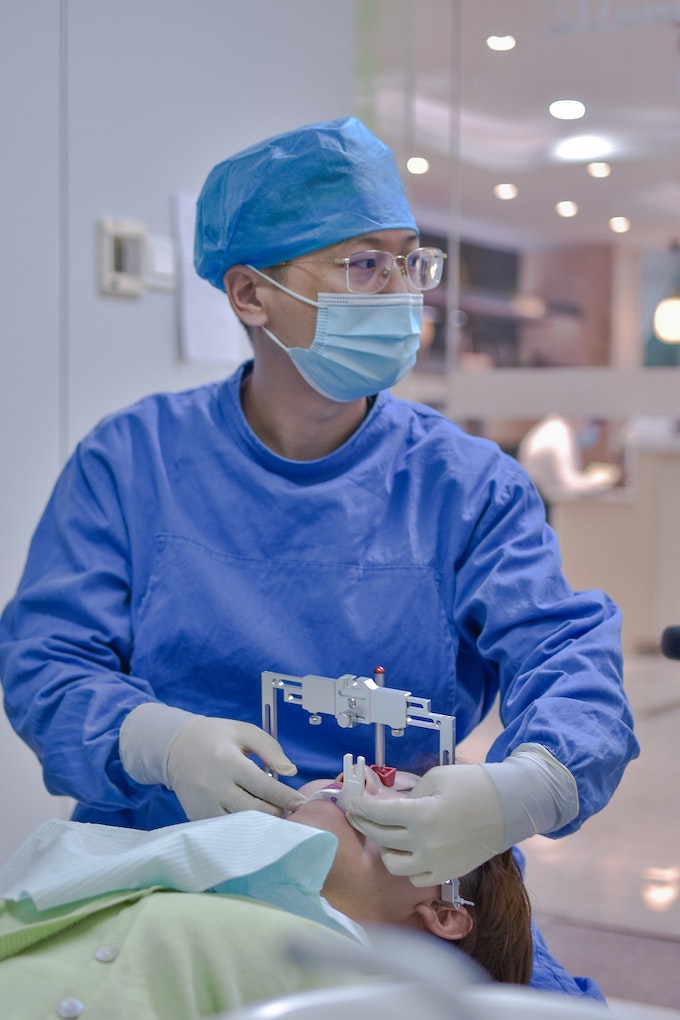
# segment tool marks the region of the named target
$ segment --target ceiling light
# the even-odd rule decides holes
[[[498,36],[492,35],[485,40],[488,48],[494,51],[505,51],[512,50],[516,44],[515,38],[511,35]]]
[[[630,221],[627,217],[620,216],[616,216],[609,219],[609,227],[613,233],[625,233],[629,231],[631,226]]]
[[[549,112],[554,118],[564,120],[573,120],[582,118],[585,113],[585,105],[581,102],[577,100],[564,99],[555,101],[549,105]]]
[[[430,168],[429,162],[425,157],[413,156],[407,160],[407,168],[410,173],[416,175],[424,174],[428,172]]]
[[[605,178],[609,176],[611,172],[611,168],[609,164],[605,162],[590,162],[586,168],[588,173],[595,178]]]
[[[558,215],[565,218],[570,218],[575,216],[579,210],[576,202],[564,200],[566,201],[557,202],[555,208]]]
[[[517,196],[518,192],[517,186],[511,183],[503,183],[495,186],[493,190],[496,197],[502,200],[509,200],[513,199]]]
[[[561,141],[554,149],[554,153],[558,158],[568,160],[592,160],[609,153],[612,148],[612,144],[602,137],[590,135],[582,135],[567,138]]]

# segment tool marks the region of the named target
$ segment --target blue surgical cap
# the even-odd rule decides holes
[[[197,273],[223,291],[223,274],[234,264],[248,264],[258,268],[266,268],[362,234],[387,229],[417,229],[400,177],[392,150],[373,135],[359,119],[353,117],[309,125],[271,138],[241,151],[212,169],[198,198],[194,258]]]

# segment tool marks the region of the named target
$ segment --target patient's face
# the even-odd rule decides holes
[[[330,800],[317,799],[309,801],[289,816],[290,820],[334,833],[338,837],[339,843],[333,865],[322,890],[325,897],[332,905],[357,921],[419,925],[412,913],[414,906],[425,899],[439,896],[439,886],[415,888],[406,876],[394,876],[385,868],[380,855],[380,847],[352,827],[348,822],[342,809]],[[408,772],[397,772],[394,784],[391,788],[385,787],[378,776],[367,768],[365,796],[389,798],[406,796],[420,777]],[[316,780],[302,786],[299,791],[309,797],[320,790],[342,785],[342,774],[334,781]]]

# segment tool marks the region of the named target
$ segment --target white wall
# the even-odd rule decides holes
[[[2,235],[0,286],[2,333],[0,348],[0,603],[4,604],[17,582],[31,534],[65,456],[84,432],[104,414],[156,389],[179,389],[223,374],[223,367],[189,365],[179,360],[176,293],[151,292],[137,300],[100,296],[96,270],[96,223],[106,215],[141,221],[151,235],[171,235],[171,197],[178,188],[197,192],[211,166],[231,153],[265,136],[309,122],[343,116],[352,111],[353,3],[326,0],[86,0],[5,0],[0,6],[0,90]],[[64,812],[64,804],[45,793],[37,763],[0,714],[0,862],[41,818]]]
[[[16,583],[30,536],[59,465],[60,267],[59,138],[59,6],[51,0],[16,1],[0,4],[0,122],[1,130],[0,191],[2,234],[0,249],[0,474],[3,489],[0,501],[0,599],[3,603]],[[55,803],[42,786],[39,767],[31,752],[18,740],[0,711],[0,861],[14,842],[15,834],[22,834],[40,818],[55,813]]]

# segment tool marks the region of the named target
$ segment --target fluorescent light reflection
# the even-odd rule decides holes
[[[630,221],[627,217],[619,216],[609,218],[609,226],[612,232],[617,233],[625,233],[629,231],[631,226]]]
[[[558,158],[568,160],[594,160],[611,152],[612,146],[607,140],[599,136],[587,135],[581,135],[564,139],[554,148],[554,153]]]
[[[577,215],[578,211],[578,206],[576,202],[572,201],[565,201],[556,202],[555,209],[558,215],[564,218],[571,218]]]
[[[606,162],[590,162],[586,168],[589,175],[595,178],[607,178],[611,173],[611,166]]]
[[[492,35],[486,39],[486,44],[489,49],[499,52],[512,50],[516,44],[516,39],[511,35],[498,36]]]
[[[657,868],[653,867],[646,869],[643,873],[642,897],[646,907],[650,910],[657,912],[665,911],[675,903],[678,898],[680,873],[678,868],[674,867],[666,868]]]
[[[517,196],[518,192],[517,186],[511,183],[503,183],[495,186],[493,190],[496,197],[501,200],[512,200]]]
[[[574,120],[582,118],[585,113],[585,106],[581,101],[565,99],[555,101],[549,105],[549,112],[554,118],[564,120]]]
[[[424,157],[412,156],[407,161],[407,168],[410,173],[416,175],[426,174],[429,171],[430,167],[429,161]]]

